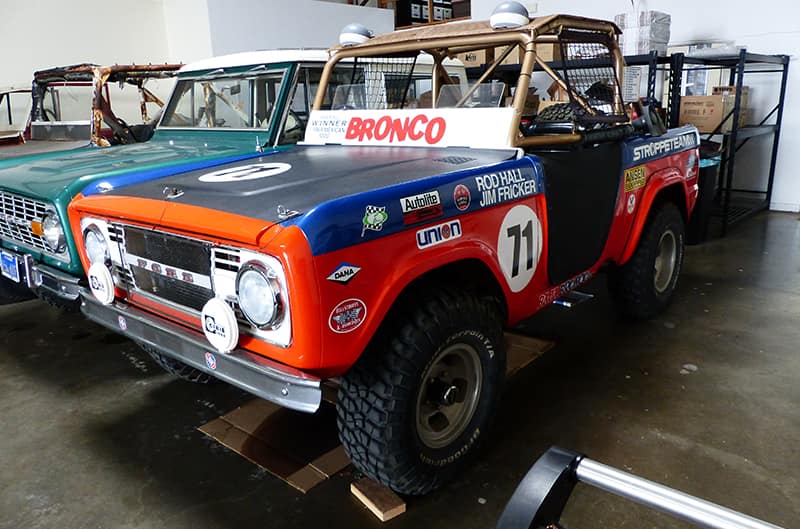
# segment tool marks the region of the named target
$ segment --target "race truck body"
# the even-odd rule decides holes
[[[622,311],[635,318],[651,317],[667,306],[674,291],[683,255],[683,227],[697,196],[698,134],[693,127],[647,133],[632,126],[621,101],[619,81],[624,63],[617,45],[618,28],[610,22],[560,15],[527,20],[519,27],[494,29],[485,21],[416,28],[375,37],[360,44],[332,48],[302,144],[285,152],[163,178],[106,192],[90,187],[70,205],[71,222],[90,281],[82,309],[89,318],[136,340],[169,372],[197,382],[216,377],[289,408],[313,412],[320,404],[322,382],[338,384],[338,426],[341,439],[356,468],[400,492],[420,495],[444,483],[485,439],[505,371],[504,329],[537,312],[603,270],[609,270],[613,296]],[[531,125],[520,125],[535,65],[569,97],[552,112],[541,111]],[[455,54],[496,48],[496,57],[478,81],[464,88],[437,67]],[[420,51],[430,54],[436,66],[425,92],[409,96],[408,76]],[[513,88],[492,79],[492,74],[511,52],[520,54]],[[565,60],[559,67],[539,59],[536,45],[559,45]],[[350,60],[352,82],[329,89],[337,69]],[[387,65],[380,73],[362,63],[367,59]]]
[[[279,150],[301,139],[327,55],[323,50],[272,50],[238,54],[208,59],[187,65],[180,70],[174,90],[152,139],[145,144],[125,145],[108,149],[83,149],[60,153],[51,153],[0,161],[0,231],[1,251],[0,303],[10,303],[36,295],[66,307],[77,306],[79,284],[85,276],[67,222],[66,205],[87,185],[94,183],[104,189],[116,188],[130,183],[252,157],[262,152]],[[464,68],[454,61],[448,67],[452,75],[464,77]],[[419,65],[420,76],[425,73],[424,65]]]

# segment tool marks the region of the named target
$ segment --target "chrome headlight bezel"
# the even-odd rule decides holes
[[[66,252],[67,247],[66,242],[66,236],[63,225],[57,213],[53,211],[47,211],[42,217],[41,222],[43,235],[42,236],[45,243],[51,252],[58,254],[62,254]]]
[[[285,314],[285,304],[284,297],[277,273],[267,265],[259,261],[250,260],[241,266],[236,276],[235,286],[239,308],[246,319],[255,327],[262,330],[269,330],[277,328],[283,321]],[[254,317],[253,307],[248,307],[250,297],[246,293],[243,297],[241,288],[242,278],[250,274],[257,274],[257,278],[263,279],[268,295],[263,296],[262,302],[271,304],[272,312],[261,321]],[[255,301],[257,304],[260,298],[256,296]]]
[[[85,252],[90,264],[100,262],[108,266],[110,265],[111,259],[109,244],[101,229],[96,224],[92,223],[83,230],[83,241]],[[91,248],[89,236],[93,235],[97,243],[102,245],[103,251],[102,260],[97,259],[97,254],[93,256],[93,252]]]

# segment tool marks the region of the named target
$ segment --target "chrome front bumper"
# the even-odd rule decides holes
[[[167,321],[158,319],[139,309],[116,302],[111,305],[101,305],[89,291],[83,289],[81,310],[87,318],[134,340],[152,346],[164,354],[260,397],[287,408],[314,413],[319,407],[322,395],[321,380],[303,372],[238,348],[227,354],[214,352],[204,336]]]
[[[80,296],[80,278],[73,276],[51,267],[35,261],[31,255],[17,252],[3,248],[2,251],[16,257],[19,267],[19,283],[26,286],[39,295],[47,293],[68,301],[76,301]]]

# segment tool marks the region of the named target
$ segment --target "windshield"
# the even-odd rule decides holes
[[[286,75],[286,69],[261,73],[255,76],[252,72],[244,72],[240,75],[212,78],[209,74],[206,78],[186,79],[179,80],[161,123],[161,127],[246,129],[250,128],[269,129],[275,107]]]

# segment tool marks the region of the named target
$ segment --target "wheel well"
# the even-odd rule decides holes
[[[483,262],[477,259],[469,259],[451,263],[429,271],[416,278],[405,287],[393,304],[391,311],[400,306],[419,298],[419,291],[425,292],[435,288],[440,288],[460,290],[469,289],[481,297],[488,296],[497,298],[501,304],[503,312],[503,320],[505,321],[508,311],[506,298],[501,287],[491,269]]]
[[[688,222],[688,214],[685,194],[680,183],[674,183],[660,190],[656,196],[651,207],[651,211],[655,211],[655,206],[662,204],[660,203],[670,202],[674,203],[679,209],[683,218],[684,222]]]

